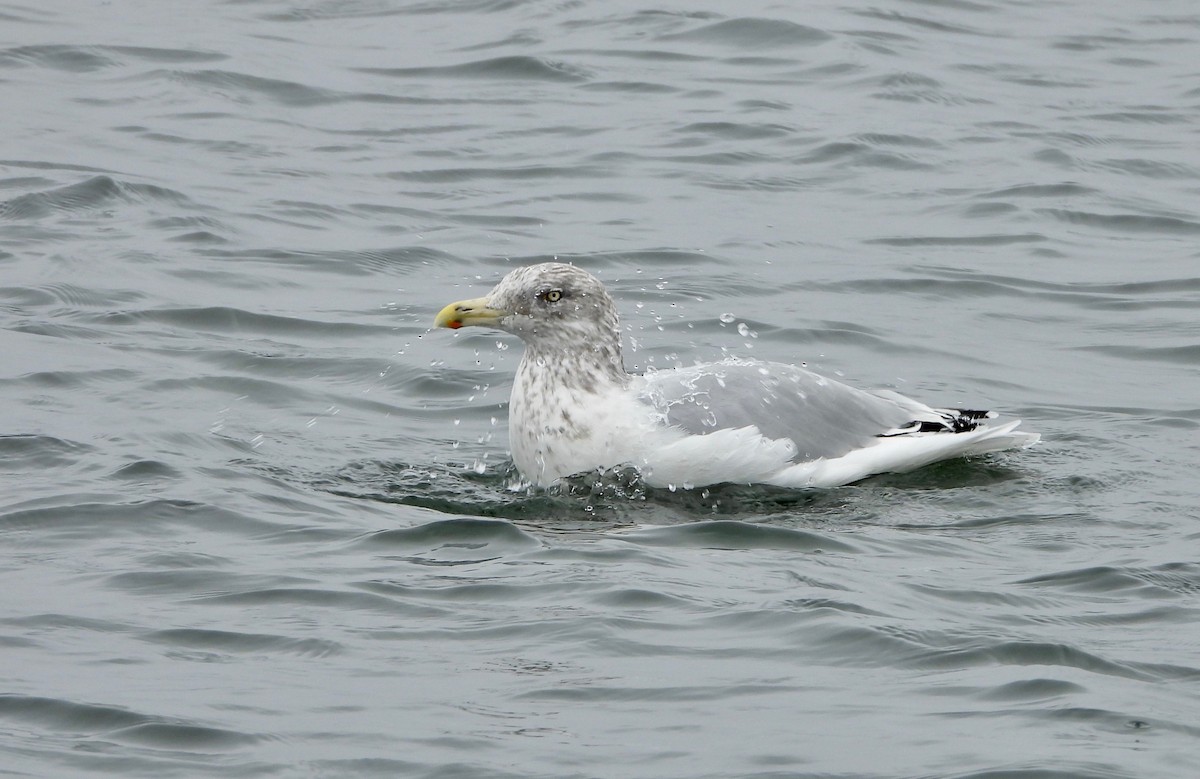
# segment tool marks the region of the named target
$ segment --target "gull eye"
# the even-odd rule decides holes
[[[548,302],[554,303],[559,301],[562,297],[562,291],[558,289],[551,289],[544,292],[541,297]]]

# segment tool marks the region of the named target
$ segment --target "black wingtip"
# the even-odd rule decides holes
[[[940,420],[915,420],[903,426],[887,432],[878,434],[877,437],[890,437],[918,433],[960,433],[967,432],[977,429],[981,424],[979,420],[991,418],[996,415],[992,412],[984,410],[960,409],[939,410]]]

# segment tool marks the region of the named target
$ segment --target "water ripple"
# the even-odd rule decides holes
[[[563,82],[581,82],[590,78],[586,70],[563,62],[551,61],[529,56],[503,56],[448,66],[401,68],[363,68],[360,72],[399,78],[419,78],[423,77],[510,80],[525,80]]]
[[[833,39],[833,35],[825,31],[786,20],[762,18],[742,17],[702,25],[689,30],[660,36],[660,40],[676,40],[745,48],[807,46],[817,45]]]
[[[143,636],[144,640],[184,649],[226,653],[244,653],[297,654],[312,657],[328,657],[343,651],[343,647],[336,642],[311,639],[297,639],[284,636],[215,630],[187,629],[180,628],[154,631]]]
[[[203,752],[220,752],[238,749],[258,742],[261,737],[170,718],[142,714],[119,707],[74,702],[61,699],[0,693],[0,717],[20,723],[25,727],[32,725],[61,732],[98,737],[163,749],[176,749]]]

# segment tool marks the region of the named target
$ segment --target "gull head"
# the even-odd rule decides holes
[[[534,351],[572,350],[615,351],[619,355],[620,336],[616,306],[600,281],[590,274],[574,266],[561,263],[544,263],[515,269],[504,277],[488,294],[480,298],[454,302],[444,307],[435,318],[435,327],[459,328],[474,325],[486,325],[517,335]]]

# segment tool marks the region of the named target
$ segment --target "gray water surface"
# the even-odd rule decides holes
[[[1118,3],[885,0],[873,4],[334,0],[330,2],[0,3],[0,726],[0,774],[42,777],[895,777],[997,779],[1189,777],[1200,773],[1200,207],[1200,17],[1193,2]],[[485,291],[511,266],[556,258],[581,264],[609,284],[625,318],[627,366],[640,370],[736,355],[800,363],[856,385],[890,387],[938,405],[997,408],[1044,435],[1038,447],[812,493],[732,485],[700,492],[648,490],[627,479],[534,493],[514,488],[504,419],[520,343],[489,331],[428,332],[442,304]]]

